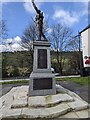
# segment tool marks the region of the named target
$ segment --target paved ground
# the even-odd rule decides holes
[[[69,81],[60,81],[56,83],[59,84],[68,89],[76,93],[77,94],[83,99],[89,103],[90,99],[90,95],[88,94],[90,94],[90,90],[88,86],[83,86],[79,84]]]
[[[0,85],[0,94],[1,92],[3,96],[5,94],[8,92],[14,87],[15,87],[23,85],[28,85],[28,83],[23,84],[19,83],[21,84],[8,84]],[[1,97],[1,94],[0,95]]]
[[[82,86],[73,82],[69,81],[57,81],[57,84],[59,84],[68,89],[76,93],[80,96],[81,96],[81,98],[89,103],[90,99],[88,93],[90,93],[90,89],[88,89],[88,86]],[[6,85],[8,84],[4,85],[2,85],[2,88],[0,84],[0,94],[2,91],[2,95],[6,94],[7,92],[11,90],[12,86],[13,87],[24,85],[28,85],[28,83],[26,84],[27,83],[23,84],[13,84],[15,85],[11,84]],[[1,93],[0,95],[1,97]]]

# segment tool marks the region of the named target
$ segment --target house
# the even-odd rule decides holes
[[[83,57],[83,63],[84,67],[90,67],[90,23],[85,29],[80,32],[82,41],[82,45]]]
[[[88,69],[89,74],[90,72],[90,23],[88,26],[79,33],[81,37],[82,42],[82,46],[83,58],[83,65],[85,69]]]

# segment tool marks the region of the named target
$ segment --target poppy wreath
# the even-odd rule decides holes
[[[84,56],[84,59],[90,59],[90,55],[88,58],[88,56]]]
[[[90,61],[90,56],[88,58]]]
[[[87,59],[89,57],[85,56],[84,55],[84,59]]]
[[[89,59],[85,61],[85,64],[90,64],[90,59]]]

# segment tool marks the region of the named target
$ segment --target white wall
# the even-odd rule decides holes
[[[90,64],[88,65],[85,64],[85,61],[84,56],[88,56],[89,58],[90,54],[90,28],[85,31],[81,33],[82,44],[83,56],[83,61],[84,67],[90,67]]]

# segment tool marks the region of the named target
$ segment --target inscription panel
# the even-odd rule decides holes
[[[43,49],[38,49],[38,68],[41,69],[46,69],[47,67],[47,50]]]
[[[48,89],[52,89],[52,78],[36,78],[38,79],[33,79],[33,90],[41,90]]]

